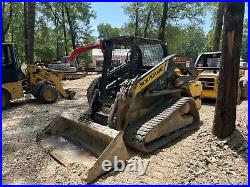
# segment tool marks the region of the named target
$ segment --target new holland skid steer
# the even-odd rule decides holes
[[[187,132],[199,126],[200,117],[198,111],[201,105],[200,98],[202,87],[201,83],[196,80],[192,72],[182,64],[186,64],[181,61],[182,57],[177,55],[169,55],[165,44],[161,41],[129,36],[124,36],[101,41],[97,44],[92,44],[88,45],[88,49],[101,48],[104,56],[102,75],[94,80],[90,85],[87,91],[87,96],[89,108],[80,119],[74,119],[73,115],[63,113],[54,120],[41,132],[37,134],[37,143],[41,146],[58,161],[65,166],[75,162],[89,169],[86,181],[89,183],[94,181],[101,175],[105,173],[102,167],[103,161],[109,160],[114,164],[114,157],[120,160],[128,160],[129,158],[127,147],[146,153],[151,152],[161,147],[178,138]],[[124,51],[124,49],[130,49],[127,55],[125,63],[115,68],[111,68],[112,61],[115,57],[112,52],[114,49]],[[81,51],[86,50],[86,46],[75,51],[71,58]]]
[[[31,93],[35,97],[36,97],[38,101],[45,103],[51,103],[56,101],[59,93],[66,99],[71,99],[75,96],[75,92],[69,90],[65,90],[62,85],[61,82],[63,74],[57,75],[53,73],[48,69],[39,67],[35,64],[27,64],[27,75],[24,74],[21,69],[21,66],[16,53],[15,46],[13,43],[2,43],[2,109],[8,108],[11,101],[22,98],[24,97],[24,93]]]

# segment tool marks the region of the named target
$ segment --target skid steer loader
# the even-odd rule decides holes
[[[80,119],[75,119],[72,114],[63,113],[50,123],[44,130],[37,134],[37,143],[41,146],[58,161],[65,166],[76,162],[89,169],[88,175],[85,182],[90,183],[94,181],[106,171],[101,167],[105,160],[110,160],[114,165],[114,157],[125,161],[129,159],[127,147],[146,153],[151,152],[161,147],[178,138],[187,132],[199,126],[199,114],[198,109],[201,107],[200,98],[202,87],[201,83],[196,80],[192,72],[181,63],[180,59],[186,59],[176,55],[168,55],[166,45],[161,41],[129,36],[124,36],[100,41],[99,45],[93,44],[91,48],[98,47],[102,49],[104,57],[102,75],[94,80],[90,85],[87,91],[87,96],[89,108]],[[124,51],[124,49],[130,49],[127,55],[125,63],[115,68],[111,68],[112,59],[116,58],[112,52],[114,49]]]

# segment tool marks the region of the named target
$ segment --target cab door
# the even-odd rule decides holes
[[[3,84],[6,83],[16,82],[24,79],[24,76],[22,72],[19,64],[17,61],[14,49],[14,46],[11,44],[2,44],[2,82]]]

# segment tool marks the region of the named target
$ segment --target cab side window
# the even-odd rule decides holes
[[[201,56],[199,60],[198,61],[198,67],[208,67],[206,66],[205,65],[205,61],[204,56]]]
[[[12,61],[10,49],[9,47],[3,47],[2,50],[2,67],[5,68],[10,68],[12,64]]]

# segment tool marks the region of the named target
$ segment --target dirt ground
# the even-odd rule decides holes
[[[237,129],[229,139],[219,140],[211,134],[211,130],[214,114],[214,101],[206,101],[203,105],[200,111],[202,126],[197,130],[174,142],[170,145],[164,147],[148,155],[144,155],[134,152],[131,159],[140,160],[149,160],[149,165],[146,174],[141,176],[138,172],[112,172],[101,177],[96,183],[138,183],[187,184],[199,184],[203,183],[210,184],[247,184],[248,180],[248,142],[247,138],[248,134],[248,101],[243,101],[237,108]],[[43,183],[48,184],[60,183],[69,184],[84,183],[82,170],[72,169],[68,169],[57,162],[46,153],[35,143],[36,133],[44,129],[49,122],[62,112],[66,110],[78,116],[87,107],[86,90],[90,82],[97,75],[91,75],[81,79],[63,82],[65,87],[69,87],[77,92],[74,100],[68,100],[60,99],[56,104],[39,104],[29,96],[12,104],[10,109],[3,111],[2,118],[3,138],[2,149],[3,147],[2,162],[2,184],[8,184],[12,183],[33,184]]]

